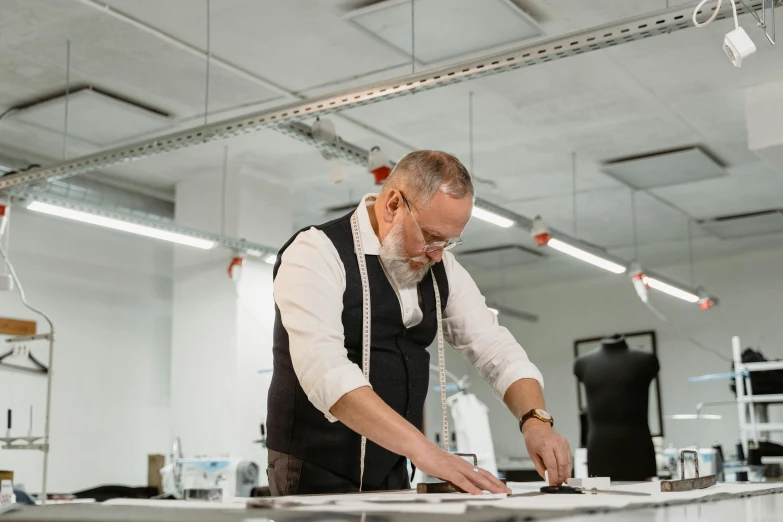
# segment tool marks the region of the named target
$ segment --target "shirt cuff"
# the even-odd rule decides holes
[[[342,397],[346,394],[358,388],[371,385],[357,365],[352,363],[340,366],[329,371],[313,386],[308,395],[308,400],[319,410],[323,413],[329,422],[336,422],[337,420],[330,412],[331,407]]]
[[[532,362],[528,361],[517,361],[510,364],[501,371],[496,380],[493,386],[494,393],[498,399],[503,400],[509,387],[518,380],[528,378],[537,380],[542,389],[544,388],[544,380],[542,374]]]

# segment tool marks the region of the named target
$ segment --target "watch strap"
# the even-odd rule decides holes
[[[529,411],[522,416],[519,420],[519,426],[521,432],[523,426],[526,421],[532,419],[530,418],[535,418],[543,422],[549,423],[553,427],[553,419],[550,414],[550,419],[547,419],[538,414],[535,408]]]

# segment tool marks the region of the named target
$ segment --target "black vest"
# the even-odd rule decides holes
[[[432,276],[429,272],[419,285],[423,316],[421,323],[407,330],[404,325],[399,300],[382,267],[378,256],[366,255],[371,297],[371,337],[370,384],[383,401],[417,428],[421,429],[429,379],[429,354],[427,350],[437,335],[436,305]],[[310,403],[293,370],[289,349],[289,337],[281,321],[280,310],[276,307],[273,353],[273,373],[268,397],[267,444],[270,449],[289,454],[324,468],[355,482],[358,488],[360,472],[360,436],[338,421],[332,423]],[[317,227],[331,240],[340,256],[346,272],[346,284],[343,300],[342,322],[348,358],[361,368],[362,340],[362,288],[358,262],[355,253],[349,215]],[[364,481],[369,486],[378,486],[401,457],[367,440]],[[441,295],[441,307],[445,309],[449,291],[444,265],[440,262],[433,267]],[[277,275],[283,252],[306,227],[296,233],[279,252],[272,276]]]

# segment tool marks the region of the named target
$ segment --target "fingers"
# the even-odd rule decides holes
[[[449,482],[460,490],[464,492],[469,493],[475,495],[482,495],[482,490],[471,483],[465,476],[461,474],[457,474],[454,479]]]
[[[480,473],[483,474],[495,487],[499,488],[498,491],[488,490],[494,493],[512,493],[511,489],[506,486],[502,481],[487,471],[481,468]]]
[[[559,485],[563,481],[559,481],[557,461],[553,448],[545,444],[543,449],[539,455],[543,461],[545,469],[548,471],[550,485]]]
[[[541,458],[536,454],[531,454],[530,456],[537,471],[542,479],[545,478],[545,474],[546,468]]]
[[[558,475],[559,484],[566,482],[570,475],[570,470],[571,458],[570,451],[567,444],[563,438],[556,447],[555,453],[558,465],[558,469],[559,477]]]
[[[477,480],[476,485],[479,485],[484,490],[494,493],[505,493],[509,492],[508,488],[497,478],[485,470],[479,468],[479,472],[471,471]]]
[[[464,491],[472,494],[479,495],[484,491],[488,491],[492,493],[510,493],[511,491],[497,478],[485,470],[481,469],[475,471],[473,466],[462,459],[456,466],[455,473],[449,481],[456,487]]]
[[[563,480],[565,482],[571,477],[573,460],[570,448],[570,446],[565,438],[562,438],[562,447],[563,457],[565,462]],[[560,460],[557,461],[560,463]]]

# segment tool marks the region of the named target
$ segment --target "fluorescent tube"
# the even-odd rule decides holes
[[[621,274],[626,272],[627,268],[618,264],[592,254],[556,239],[552,237],[547,244],[551,247],[561,252],[616,274]]]
[[[695,303],[699,301],[699,297],[691,293],[650,277],[645,277],[644,281],[649,287],[686,301],[688,302]]]
[[[473,206],[472,216],[504,228],[508,228],[514,225],[516,223],[511,220],[494,213],[475,206]]]
[[[277,255],[275,254],[270,254],[272,255],[268,255],[264,260],[267,264],[273,265],[275,264],[277,259]]]
[[[674,420],[721,420],[723,416],[712,414],[675,414],[666,416],[666,418]]]
[[[194,247],[207,250],[214,247],[214,242],[180,234],[106,217],[35,201],[28,205],[27,209],[34,211],[113,229]]]

